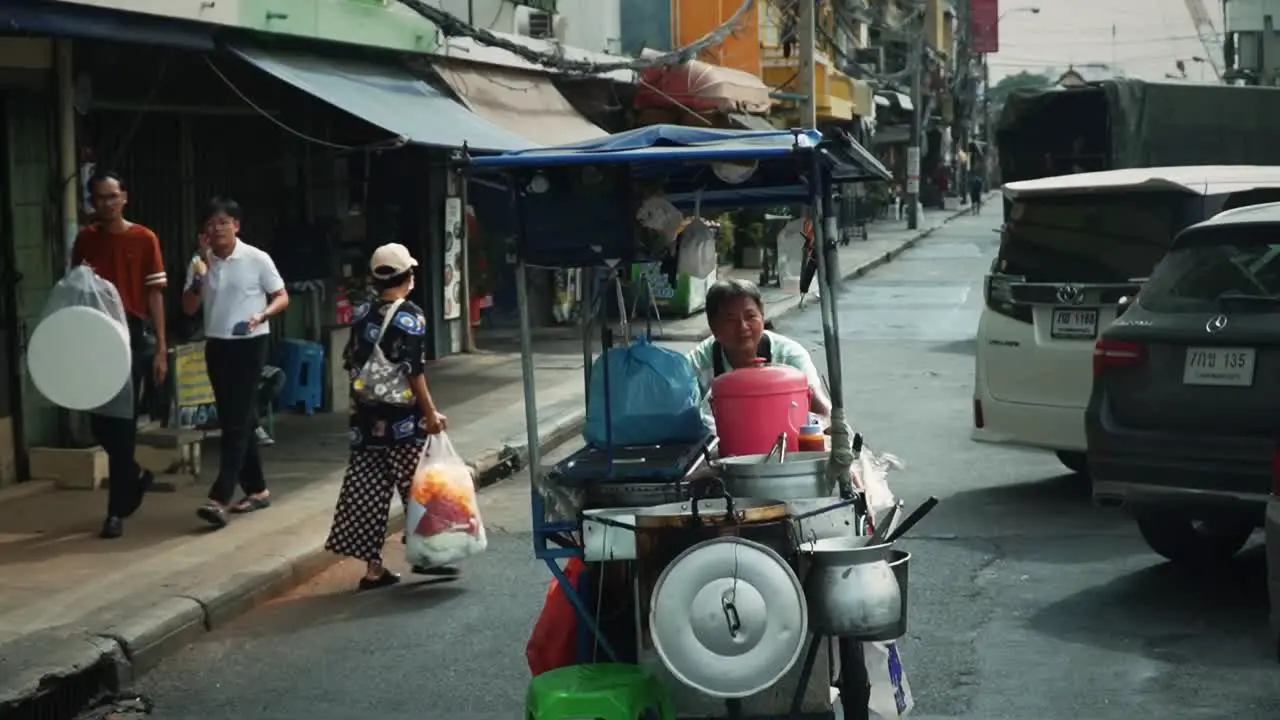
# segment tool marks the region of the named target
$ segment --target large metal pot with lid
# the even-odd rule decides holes
[[[787,504],[778,500],[759,498],[734,498],[723,493],[723,485],[714,482],[716,497],[699,497],[683,503],[673,503],[638,509],[635,514],[636,565],[639,596],[642,643],[650,647],[648,620],[652,593],[660,575],[673,560],[690,547],[715,538],[731,536],[750,540],[765,546],[786,560],[790,566],[795,567],[797,548],[795,532]]]

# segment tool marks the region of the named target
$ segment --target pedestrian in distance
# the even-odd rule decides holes
[[[970,173],[968,180],[971,205],[971,213],[978,216],[981,212],[982,198],[984,191],[984,183],[982,173],[975,171]]]
[[[425,373],[427,324],[423,310],[407,298],[414,288],[414,273],[419,264],[402,244],[387,244],[374,251],[370,264],[372,280],[378,298],[357,308],[344,354],[344,365],[351,379],[350,453],[347,470],[339,494],[331,530],[325,545],[328,551],[366,562],[365,573],[357,586],[360,591],[396,585],[401,577],[384,566],[382,556],[392,495],[397,493],[407,510],[412,479],[425,450],[428,436],[444,432],[448,419],[437,408],[428,387]],[[397,401],[375,389],[363,390],[365,376],[371,374],[371,358],[386,371],[379,373],[378,388],[407,388],[413,397],[402,395]],[[413,567],[416,574],[452,577],[458,574],[456,567]]]
[[[137,391],[142,388],[144,397],[151,397],[147,383],[153,380],[157,388],[163,386],[168,373],[164,291],[167,286],[167,276],[158,238],[149,228],[125,219],[128,193],[123,179],[116,173],[105,171],[94,174],[86,184],[94,210],[94,222],[79,232],[73,245],[71,266],[86,264],[99,276],[115,286],[125,310],[133,357],[132,380],[135,393],[132,416],[123,418],[91,413],[89,417],[91,432],[108,456],[109,482],[107,515],[100,533],[103,539],[119,538],[123,533],[123,521],[138,510],[154,481],[154,475],[140,466],[135,459],[137,428]]]
[[[209,202],[204,217],[200,252],[190,265],[182,301],[185,314],[193,315],[202,308],[207,374],[213,391],[221,437],[221,455],[218,475],[208,494],[208,502],[197,510],[197,515],[216,528],[226,527],[229,513],[249,513],[269,507],[271,503],[255,433],[258,423],[258,394],[269,347],[269,319],[283,312],[290,303],[284,281],[269,254],[239,239],[242,210],[234,200],[217,197]],[[243,497],[233,504],[233,497],[237,484],[243,490]]]

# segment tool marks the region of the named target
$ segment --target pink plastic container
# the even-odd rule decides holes
[[[769,453],[781,433],[786,432],[788,436],[786,445],[788,453],[797,451],[799,446],[799,429],[807,423],[810,405],[810,392],[807,379],[801,371],[787,366],[760,363],[755,366],[731,371],[713,380],[711,392],[711,404],[719,441],[719,454],[723,457]]]

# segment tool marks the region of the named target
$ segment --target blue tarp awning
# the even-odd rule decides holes
[[[805,179],[810,168],[806,159],[809,152],[817,152],[835,182],[887,181],[892,175],[870,153],[848,137],[826,138],[816,130],[789,130],[755,131],[695,128],[671,125],[656,125],[619,133],[597,140],[470,159],[470,167],[477,172],[591,165],[630,165],[634,178],[664,178],[667,198],[679,205],[691,205],[698,199],[709,204],[726,205],[808,202],[809,193]],[[716,176],[709,164],[735,162],[758,162],[756,170],[744,183],[727,183]]]
[[[607,164],[671,164],[787,158],[799,148],[814,148],[823,138],[818,131],[760,131],[708,129],[671,125],[653,125],[615,134],[599,139],[552,147],[510,152],[495,156],[473,159],[470,164],[477,169],[492,169]]]
[[[394,66],[347,59],[315,56],[303,53],[236,46],[232,48],[237,55],[266,72],[295,87],[344,111],[419,145],[460,148],[465,145],[478,151],[510,151],[537,147],[532,142],[505,130],[484,119],[406,70]]]

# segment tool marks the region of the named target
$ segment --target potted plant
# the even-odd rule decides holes
[[[716,247],[718,263],[722,265],[727,264],[734,264],[735,256],[735,237],[736,227],[731,214],[725,213],[718,218],[719,230],[717,237]]]
[[[745,226],[739,236],[743,249],[741,268],[756,269],[763,267],[765,246],[765,227],[763,222],[752,222]]]

